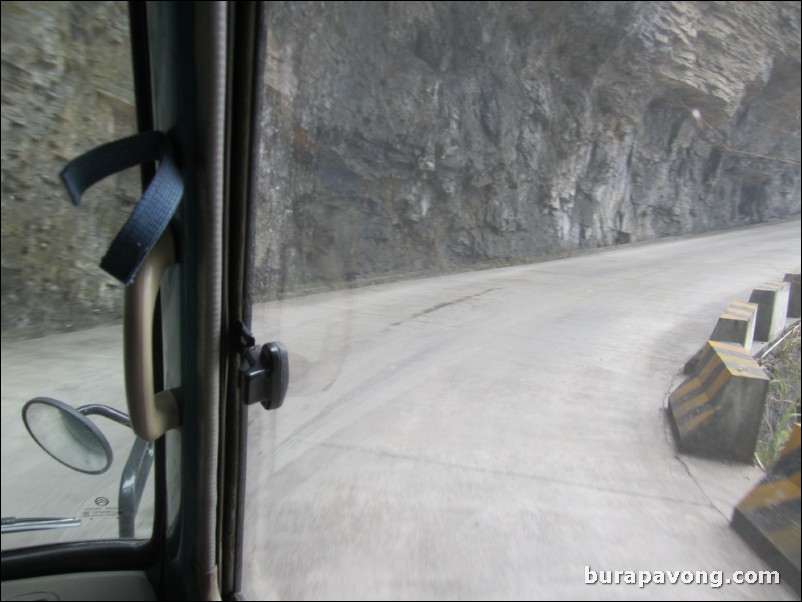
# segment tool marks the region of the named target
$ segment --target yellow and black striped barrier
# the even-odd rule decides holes
[[[747,349],[736,344],[713,341],[708,341],[703,348],[691,376],[669,396],[669,413],[680,450],[685,453],[750,462],[752,461],[768,391],[769,379]]]
[[[774,468],[736,507],[730,524],[752,548],[774,569],[780,572],[782,580],[800,594],[800,559],[802,544],[800,533],[800,513],[802,509],[800,502],[800,425],[797,423]]]
[[[714,341],[727,342],[739,344],[747,349],[751,349],[754,337],[756,318],[758,308],[757,304],[739,301],[732,301],[725,312],[721,315],[709,339]]]

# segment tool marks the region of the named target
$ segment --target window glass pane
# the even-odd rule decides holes
[[[698,351],[731,300],[749,300],[750,288],[799,264],[799,3],[598,2],[270,2],[259,148],[253,331],[259,341],[281,340],[290,353],[290,386],[281,410],[249,409],[244,594],[253,599],[571,599],[635,596],[625,584],[612,595],[585,583],[586,569],[610,571],[726,571],[757,569],[761,562],[727,527],[732,507],[761,476],[756,466],[724,467],[678,455],[664,411],[665,398],[681,367]],[[700,423],[713,415],[695,405],[687,413]],[[702,585],[684,596],[710,598],[711,587]],[[745,227],[793,215],[796,221]],[[789,597],[780,586],[758,595]],[[725,588],[721,597],[755,595]]]
[[[2,528],[21,527],[21,532],[2,534],[3,549],[44,543],[125,536],[150,537],[153,489],[148,483],[139,513],[134,519],[131,491],[120,497],[121,478],[130,455],[148,457],[150,451],[136,445],[130,428],[83,406],[98,404],[126,412],[122,370],[122,285],[99,269],[100,258],[139,197],[139,173],[133,169],[97,184],[87,192],[80,207],[73,207],[57,175],[68,160],[102,143],[133,134],[136,129],[126,2],[2,2]],[[48,401],[30,407],[29,424],[49,456],[26,430],[21,411],[27,401],[42,396],[82,410],[76,413]],[[33,518],[77,519],[78,526],[39,530]],[[105,468],[107,451],[111,451],[111,465],[101,474],[85,474],[55,460],[54,455],[91,473]]]

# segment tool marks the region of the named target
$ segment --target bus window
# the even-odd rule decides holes
[[[122,366],[122,316],[123,286],[98,268],[99,261],[140,195],[139,173],[133,169],[103,181],[88,191],[79,207],[72,206],[57,175],[67,162],[96,144],[131,135],[136,129],[126,2],[2,2],[2,426],[2,550],[81,540],[150,538],[153,512],[152,446],[136,439],[127,423]]]

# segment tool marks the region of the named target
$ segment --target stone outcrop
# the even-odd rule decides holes
[[[731,227],[800,213],[800,2],[279,2],[271,3],[264,84],[255,259],[256,291],[260,298],[508,262],[523,262],[572,250]],[[96,265],[137,199],[138,175],[136,169],[92,188],[79,211],[69,205],[56,177],[64,162],[94,145],[134,132],[126,6],[115,2],[2,2],[2,322],[4,334],[79,327],[120,318],[122,288]]]
[[[122,316],[122,286],[98,268],[100,258],[138,199],[139,175],[135,169],[92,187],[79,210],[71,205],[57,175],[68,160],[98,144],[136,133],[126,4],[117,2],[2,2],[2,327],[5,334],[37,334],[107,322]]]
[[[518,262],[558,252],[731,227],[800,213],[800,4],[796,2],[508,2],[272,3],[266,67],[257,259],[257,289],[264,296],[416,273],[437,272],[489,262]]]

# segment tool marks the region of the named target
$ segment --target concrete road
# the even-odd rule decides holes
[[[781,585],[585,585],[586,566],[592,571],[707,571],[726,579],[736,572],[767,568],[727,526],[732,506],[760,478],[757,469],[677,456],[664,416],[664,401],[683,363],[700,347],[729,301],[747,299],[753,286],[800,265],[800,221],[796,220],[713,235],[627,247],[547,263],[467,273],[318,295],[255,307],[254,329],[260,340],[280,339],[290,348],[292,380],[289,398],[279,412],[252,411],[246,537],[245,590],[251,599],[406,599],[799,599]],[[22,401],[44,393],[78,406],[89,401],[121,403],[119,328],[104,328],[28,341],[2,343],[2,514],[91,515],[84,527],[58,533],[60,540],[115,535],[116,520],[94,511],[98,496],[114,497],[118,474],[81,478],[44,455],[27,436],[18,417]],[[3,547],[52,540],[52,533],[3,537]],[[128,451],[124,432],[111,433],[118,459]],[[46,480],[27,478],[47,469]],[[139,520],[146,535],[147,510]]]
[[[730,300],[747,300],[753,286],[800,265],[800,224],[798,220],[708,236],[629,247],[540,264],[467,273],[314,296],[256,307],[254,330],[262,340],[280,339],[290,348],[292,384],[287,404],[277,413],[252,412],[245,580],[250,598],[313,599],[510,599],[795,599],[788,588],[763,585],[586,585],[586,566],[592,571],[707,571],[726,580],[736,572],[767,568],[728,527],[731,508],[760,477],[757,469],[677,456],[664,415],[664,402],[684,362],[701,346]]]

